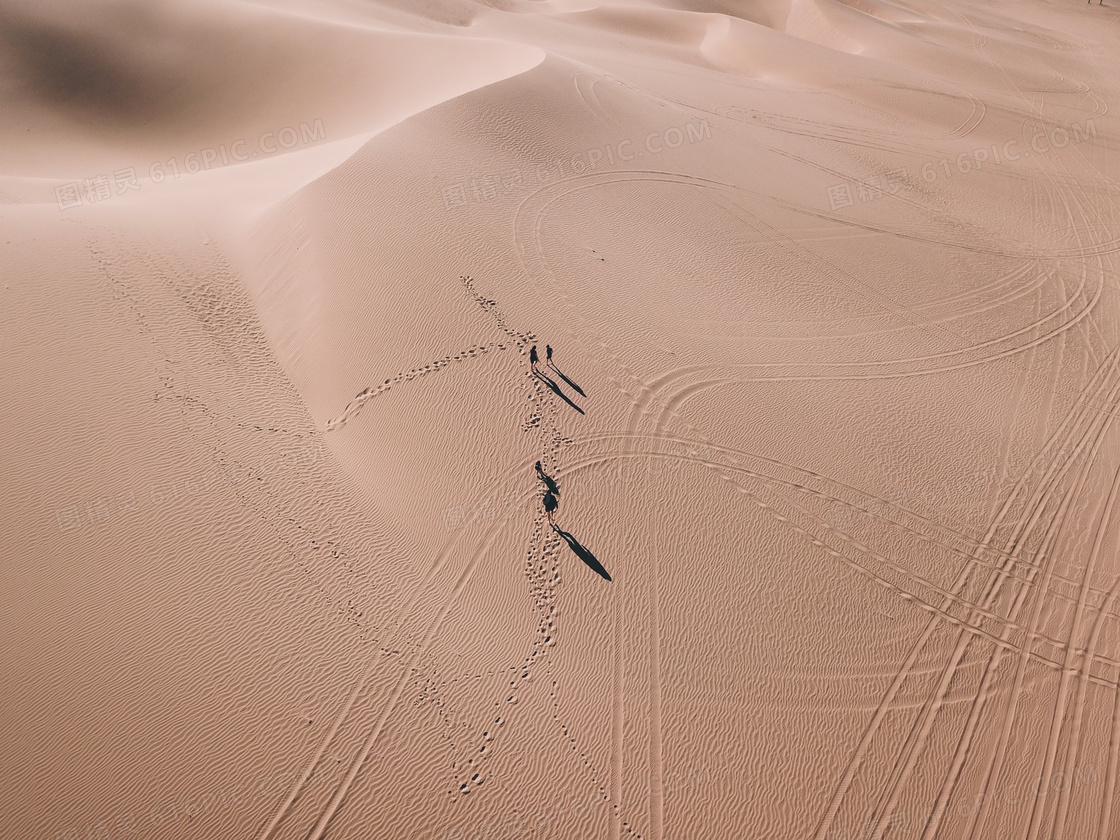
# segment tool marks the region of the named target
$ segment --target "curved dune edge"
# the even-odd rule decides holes
[[[142,180],[155,165],[173,160],[181,171],[203,150],[221,151],[202,175],[237,169],[241,163],[289,157],[276,147],[275,133],[285,128],[322,127],[299,138],[293,152],[314,144],[367,137],[434,105],[524,71],[543,61],[545,51],[540,46],[492,39],[456,37],[440,31],[409,31],[380,24],[361,25],[252,6],[205,4],[196,8],[159,7],[125,30],[115,16],[70,19],[41,12],[23,14],[6,12],[3,71],[31,80],[2,89],[0,100],[7,117],[0,129],[0,170],[18,177],[83,178],[104,170],[133,165]],[[258,147],[258,140],[273,131],[270,148]],[[67,62],[56,61],[56,52],[74,52]]]
[[[1012,0],[982,7],[959,0],[256,0],[9,1],[0,14],[34,42],[15,51],[0,31],[0,179],[0,415],[0,674],[0,753],[1,840],[289,840],[539,838],[882,840],[1089,840],[1114,836],[1120,757],[1120,209],[1116,194],[1119,27],[1114,7]],[[54,183],[170,160],[289,127],[292,145],[65,210],[54,205]]]
[[[173,182],[166,166],[161,168],[165,180],[154,186],[151,177],[139,176],[141,186],[150,185],[148,190],[124,197],[115,203],[120,206],[130,201],[139,204],[151,199],[160,203],[173,196],[206,202],[210,196],[223,204],[222,212],[236,213],[243,206],[258,208],[275,203],[342,164],[373,138],[399,124],[443,103],[528,71],[545,59],[545,51],[535,47],[479,39],[469,43],[482,45],[491,52],[505,50],[504,60],[488,74],[470,78],[456,77],[456,84],[415,96],[410,103],[381,111],[368,129],[340,138],[334,138],[321,120],[300,122],[297,127],[303,138],[311,137],[314,144],[254,160],[237,161]],[[57,177],[38,177],[0,176],[0,204],[25,205],[51,205],[57,203],[53,189],[64,179]],[[434,46],[433,41],[444,42],[444,36],[410,36],[393,34],[388,37],[401,40],[400,51],[407,52],[418,43]],[[277,149],[276,131],[272,131],[268,141]],[[246,201],[229,203],[230,193]],[[251,141],[238,149],[242,154],[253,145]],[[325,142],[314,142],[317,137],[326,137]],[[281,130],[296,129],[295,124]]]

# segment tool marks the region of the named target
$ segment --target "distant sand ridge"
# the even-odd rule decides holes
[[[880,0],[493,0],[7,2],[0,4],[0,367],[3,389],[0,627],[3,637],[1,837],[55,840],[340,840],[344,838],[770,838],[788,840],[1108,840],[1120,836],[1120,125],[1120,17],[1109,3],[921,3]]]

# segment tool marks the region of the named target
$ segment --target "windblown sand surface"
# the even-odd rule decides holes
[[[62,4],[9,0],[0,5],[0,383],[3,399],[0,601],[0,837],[14,840],[422,838],[761,838],[817,840],[1109,840],[1120,836],[1120,293],[1120,14],[1114,1],[640,0],[610,6],[575,0],[369,0]],[[545,517],[536,460],[560,488],[555,531]]]

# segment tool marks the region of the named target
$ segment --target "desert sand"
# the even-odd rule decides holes
[[[312,840],[354,838],[773,838],[777,840],[1110,840],[1120,833],[1120,9],[1109,2],[910,0],[331,0],[31,2],[0,2],[0,387],[0,547],[0,837],[12,840]],[[558,490],[551,527],[535,463]]]

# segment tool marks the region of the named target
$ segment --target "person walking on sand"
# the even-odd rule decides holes
[[[546,345],[546,360],[547,364],[552,365],[552,355],[553,351],[550,345]]]
[[[539,459],[535,464],[535,469],[540,480],[545,483],[548,492],[558,496],[561,494],[558,486],[554,479],[546,474],[543,470]]]
[[[535,373],[538,360],[538,355],[536,345],[533,345],[530,350],[530,354],[529,356],[531,371]]]
[[[555,523],[553,521],[553,512],[558,508],[558,501],[551,491],[547,491],[542,499],[542,502],[550,525],[555,527]]]

